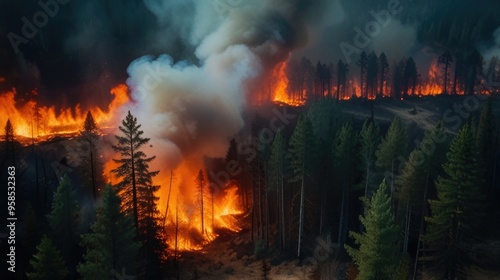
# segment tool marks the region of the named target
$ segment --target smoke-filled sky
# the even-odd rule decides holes
[[[89,96],[107,98],[105,94],[111,87],[127,78],[126,70],[131,61],[144,55],[169,54],[175,61],[184,60],[199,64],[195,51],[206,36],[224,22],[229,10],[235,11],[252,7],[266,11],[266,15],[260,18],[250,15],[251,26],[256,30],[279,34],[285,40],[300,40],[294,42],[299,49],[294,53],[294,57],[307,56],[314,62],[319,59],[328,64],[344,58],[339,47],[340,42],[353,42],[355,34],[353,27],[364,29],[366,23],[372,20],[370,12],[385,9],[392,0],[367,1],[363,0],[299,1],[189,0],[182,1],[138,0],[123,1],[113,0],[56,0],[28,1],[0,1],[0,76],[8,79],[0,84],[0,89],[16,87],[22,92],[38,87],[47,91],[40,98],[44,100],[63,102],[79,101],[85,105]],[[500,25],[499,2],[494,0],[469,0],[451,1],[409,0],[399,2],[403,9],[371,42],[367,50],[384,51],[394,60],[402,56],[410,55],[428,42],[422,42],[421,28],[434,23],[444,29],[450,29],[454,21],[458,21],[459,28],[473,28],[480,21],[480,34],[476,42],[470,42],[487,53],[495,44],[493,33]],[[46,14],[46,23],[43,16],[36,19],[41,25],[29,39],[23,35],[24,18],[34,24],[34,16],[46,10],[38,2],[47,4],[48,9],[54,11],[49,4],[57,3],[56,13]],[[8,36],[11,32],[26,39],[17,46],[19,52],[15,53]],[[228,38],[216,38],[212,40],[228,40]],[[279,14],[290,17],[280,19]],[[298,36],[293,39],[286,36]]]
[[[309,1],[228,1],[224,0],[210,1],[190,1],[134,0],[130,1],[72,0],[56,1],[42,0],[41,3],[51,3],[47,9],[54,11],[51,16],[37,1],[1,1],[0,8],[1,13],[0,20],[0,76],[8,78],[2,88],[14,86],[28,91],[36,86],[46,90],[44,96],[55,102],[69,102],[84,96],[99,97],[102,93],[118,83],[124,82],[127,77],[126,69],[133,60],[144,55],[153,55],[168,54],[176,61],[185,60],[198,64],[201,56],[207,56],[201,53],[195,55],[195,50],[202,42],[204,38],[224,22],[229,10],[242,10],[251,7],[260,13],[265,9],[265,15],[259,18],[243,15],[242,21],[248,20],[246,33],[237,35],[248,36],[253,40],[265,40],[267,36],[282,36],[283,43],[291,43],[298,38],[291,38],[303,33],[303,25],[310,6]],[[29,29],[28,34],[33,38],[26,38],[23,28],[27,20],[36,30]],[[34,16],[40,12],[45,13],[47,19],[45,24],[42,17]],[[221,7],[213,4],[218,1],[227,4]],[[316,7],[327,1],[314,1]],[[212,40],[233,40],[228,38],[212,38]],[[35,25],[36,20],[41,24],[41,28]],[[213,51],[207,48],[198,52]],[[249,34],[254,31],[260,34]],[[286,14],[289,18],[281,18]],[[248,28],[252,24],[253,31]]]
[[[304,1],[255,1],[251,4],[240,3],[237,7],[223,14],[214,9],[213,4],[199,1],[190,3],[194,16],[188,19],[181,19],[174,22],[175,29],[184,30],[181,40],[187,45],[194,48],[194,60],[175,61],[171,56],[163,55],[158,57],[144,56],[131,63],[127,70],[129,77],[127,81],[132,93],[132,98],[136,101],[130,105],[130,110],[136,112],[139,119],[149,119],[143,130],[156,140],[155,148],[165,152],[159,159],[165,166],[174,166],[186,159],[190,165],[200,165],[204,157],[221,157],[226,153],[228,140],[236,134],[244,125],[243,112],[253,84],[258,83],[268,70],[273,68],[275,64],[286,59],[291,50],[306,45],[309,15],[306,11],[311,7]],[[169,1],[147,0],[145,5],[155,13],[160,23],[172,20],[169,11],[177,9],[179,4]]]
[[[46,93],[40,97],[42,101],[55,99],[63,103],[77,100],[85,104],[88,96],[100,96],[112,86],[128,78],[126,70],[131,61],[144,55],[169,54],[175,61],[184,60],[199,64],[195,50],[207,35],[223,23],[228,10],[240,10],[252,7],[266,11],[266,15],[260,18],[250,15],[252,28],[278,34],[286,40],[304,40],[293,42],[302,47],[294,53],[296,57],[306,55],[314,62],[319,59],[328,64],[344,58],[339,47],[340,42],[352,42],[355,36],[354,27],[364,28],[371,19],[370,11],[379,11],[386,8],[392,0],[377,0],[289,1],[267,0],[252,1],[238,0],[174,0],[170,1],[154,0],[132,0],[128,1],[108,0],[54,0],[30,1],[0,1],[0,76],[8,79],[0,85],[0,90],[14,86],[23,91],[28,91],[35,87],[46,89]],[[500,26],[500,2],[493,0],[464,0],[454,1],[408,0],[399,2],[403,9],[372,41],[366,50],[384,51],[395,59],[412,54],[424,44],[419,29],[434,23],[444,29],[450,29],[454,21],[458,21],[459,28],[474,28],[476,22],[480,21],[480,35],[473,44],[487,52],[494,44],[493,31]],[[49,4],[57,3],[56,12],[46,13],[47,20],[40,16],[36,19],[41,25],[29,39],[23,35],[24,18],[34,24],[34,16],[46,10],[40,3],[55,11]],[[18,44],[19,52],[15,52],[8,37],[11,32],[28,40]],[[278,18],[285,13],[289,18]],[[216,38],[215,40],[228,40],[228,38]]]

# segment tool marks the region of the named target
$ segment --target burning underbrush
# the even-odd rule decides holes
[[[169,246],[175,251],[186,251],[201,250],[207,244],[215,239],[218,235],[218,230],[224,229],[234,232],[238,232],[242,229],[239,217],[243,212],[238,205],[237,186],[231,186],[213,202],[207,197],[205,206],[203,212],[201,209],[201,200],[198,198],[195,204],[187,204],[177,201],[175,206],[170,211],[166,213],[165,220],[166,220],[165,229],[168,234],[167,238]]]

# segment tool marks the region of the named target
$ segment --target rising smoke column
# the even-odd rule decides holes
[[[134,102],[128,106],[143,125],[144,132],[151,138],[159,161],[164,167],[171,168],[186,160],[195,160],[200,164],[204,156],[213,157],[224,157],[228,142],[244,125],[242,114],[249,94],[248,90],[250,85],[259,81],[266,72],[278,62],[284,60],[292,49],[303,44],[307,37],[305,25],[309,16],[306,1],[254,1],[250,4],[243,3],[222,15],[218,14],[211,1],[188,1],[181,5],[179,1],[161,1],[145,0],[146,5],[154,10],[160,21],[173,20],[180,30],[189,33],[184,35],[186,43],[197,45],[195,55],[198,61],[194,64],[184,61],[176,62],[168,55],[142,57],[131,63],[128,69],[129,79],[127,80]],[[182,7],[181,11],[186,11],[186,6],[194,8],[189,22],[179,14],[178,22],[168,16],[175,14],[175,8]]]
[[[306,44],[309,19],[318,15],[313,13],[323,1],[316,2],[314,7],[307,1],[297,0],[253,1],[249,4],[243,1],[240,6],[232,8],[225,14],[218,14],[211,1],[179,1],[145,0],[146,6],[154,10],[160,24],[170,20],[169,26],[175,26],[181,32],[186,44],[194,47],[193,56],[181,61],[175,61],[167,54],[156,56],[144,56],[133,61],[128,68],[129,77],[127,81],[131,94],[132,101],[124,108],[123,113],[129,110],[136,116],[151,144],[145,151],[149,155],[157,155],[150,168],[160,171],[154,183],[161,185],[159,206],[162,214],[167,204],[170,170],[175,169],[175,182],[169,201],[171,209],[176,209],[179,200],[186,221],[191,221],[196,213],[196,187],[194,180],[199,170],[204,168],[205,157],[223,157],[227,151],[229,140],[244,127],[243,112],[248,108],[247,101],[272,71],[276,64],[287,59],[291,51]],[[181,16],[187,9],[190,14],[186,19]],[[175,224],[174,215],[169,215],[167,219]]]

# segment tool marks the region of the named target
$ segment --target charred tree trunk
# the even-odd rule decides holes
[[[298,242],[297,257],[300,257],[301,251],[301,246],[303,234],[303,226],[304,220],[303,222],[304,214],[304,175],[303,174],[301,182],[300,197],[300,202],[299,219],[299,223]]]
[[[252,207],[251,211],[252,213],[251,238],[252,242],[254,242],[255,222],[255,205],[256,201],[255,192],[255,183],[254,185],[255,179],[252,178]]]
[[[422,204],[422,212],[421,216],[419,233],[416,250],[414,268],[413,275],[412,279],[415,280],[416,279],[416,275],[420,250],[420,246],[422,242],[421,237],[422,237],[425,225],[425,220],[426,212],[427,206],[426,208],[427,202],[428,181],[429,175],[429,168],[427,171],[427,178],[424,190],[424,192]]]
[[[258,236],[261,240],[263,237],[263,225],[262,220],[263,222],[262,205],[262,193],[261,174],[261,167],[259,162],[258,169],[258,201],[259,205],[258,212]]]
[[[281,218],[280,220],[281,215],[280,211],[281,207],[280,203],[281,199],[280,197],[279,178],[276,185],[276,209],[274,215],[275,213],[275,224],[277,231],[277,238],[274,239],[277,240],[277,244],[279,244],[279,248],[280,252],[281,252],[283,248],[282,239],[281,222]]]
[[[173,171],[171,168],[170,177],[169,190],[168,194],[167,201],[166,209],[163,223],[163,227],[165,227],[167,219],[169,207],[169,203],[170,199],[172,185]]]
[[[91,176],[93,191],[94,200],[96,200],[96,191],[97,193],[96,186],[95,174],[94,165],[93,153],[93,149],[90,139],[89,142],[90,157],[91,171]]]
[[[280,180],[281,198],[281,222],[282,237],[283,250],[286,246],[285,225],[284,200],[284,189],[283,174],[281,174],[280,176]]]
[[[134,138],[133,140],[131,136],[129,140],[130,144],[131,163],[132,187],[133,201],[133,205],[134,223],[136,228],[137,234],[138,237],[139,235],[138,217],[137,198],[136,182],[135,173],[135,158],[133,144]]]
[[[408,196],[407,201],[406,211],[405,220],[406,218],[404,237],[403,252],[407,252],[408,250],[409,233],[411,220],[411,212],[410,199]]]
[[[212,212],[211,210],[212,216],[212,231],[214,228],[214,191],[211,191],[211,200]]]
[[[265,201],[266,207],[266,246],[269,247],[269,238],[270,220],[269,222],[270,216],[269,197],[269,193],[270,192],[266,191]]]
[[[201,216],[201,224],[202,234],[205,234],[204,221],[204,212],[203,191],[203,184],[201,184],[200,187],[200,198],[201,208],[200,212]]]
[[[339,223],[338,243],[339,244],[343,244],[344,242],[344,237],[345,225],[344,227],[345,222],[344,222],[346,214],[345,212],[346,198],[346,190],[345,185],[342,189],[342,196],[341,209]]]
[[[178,232],[179,228],[178,211],[178,201],[177,199],[176,212],[176,221],[175,234],[175,238],[174,255],[174,263],[176,267],[177,265],[177,260],[178,242]]]

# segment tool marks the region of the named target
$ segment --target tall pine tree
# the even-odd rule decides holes
[[[348,253],[353,259],[358,268],[359,272],[357,279],[364,280],[380,279],[381,280],[393,279],[398,267],[398,252],[399,248],[398,235],[399,231],[397,226],[394,223],[391,207],[391,199],[388,195],[388,187],[384,180],[381,184],[378,190],[370,200],[365,200],[365,216],[360,216],[360,220],[364,227],[364,232],[360,233],[350,232],[351,237],[354,238],[355,244],[359,246],[359,250],[347,245],[344,245]]]
[[[52,211],[46,216],[53,235],[56,247],[60,250],[62,257],[65,259],[68,266],[70,275],[73,276],[76,272],[76,267],[80,250],[79,246],[80,240],[80,210],[77,199],[76,193],[68,176],[64,175],[60,181],[60,183],[54,195],[52,203]]]
[[[79,143],[80,141],[80,150],[82,162],[83,177],[86,185],[90,186],[95,200],[96,199],[99,186],[102,187],[103,181],[102,175],[103,167],[99,154],[100,137],[99,133],[99,129],[90,111],[89,111],[86,116],[80,136]]]
[[[78,271],[83,279],[111,279],[113,276],[113,272],[121,273],[125,268],[127,275],[135,275],[136,258],[140,244],[134,241],[135,234],[135,230],[132,218],[121,211],[121,201],[111,186],[107,186],[103,192],[102,205],[97,212],[97,219],[91,228],[92,232],[82,236],[82,246],[86,248],[86,252],[84,255],[84,262],[78,266]]]
[[[65,265],[65,263],[60,253],[47,236],[43,236],[42,240],[37,248],[37,253],[33,257],[33,258],[30,262],[33,268],[34,272],[27,273],[27,278],[35,280],[44,280],[49,279],[54,280],[65,279],[68,275],[68,270]]]
[[[394,190],[394,181],[396,169],[396,160],[401,156],[403,158],[406,152],[408,138],[403,124],[400,119],[396,117],[390,126],[385,136],[380,144],[376,153],[377,159],[376,164],[381,170],[385,175],[385,179],[390,179],[390,183],[391,195]]]
[[[484,199],[483,190],[483,177],[478,158],[478,152],[475,140],[474,130],[470,124],[465,124],[451,144],[450,150],[447,155],[447,163],[443,165],[446,176],[438,178],[436,183],[437,193],[437,199],[429,201],[431,209],[431,216],[426,218],[428,225],[427,233],[423,239],[428,248],[429,255],[422,259],[431,262],[431,268],[439,275],[445,279],[454,279],[461,276],[464,272],[464,267],[470,265],[472,261],[468,247],[478,234],[478,227],[481,221],[482,203]]]
[[[340,208],[340,214],[338,242],[340,244],[344,244],[347,238],[348,212],[349,207],[348,205],[350,189],[353,183],[354,174],[357,156],[356,148],[357,146],[357,139],[351,124],[348,123],[343,125],[337,135],[333,145],[334,163],[334,171],[337,182],[341,187],[342,198]]]
[[[137,123],[137,119],[129,112],[119,128],[123,135],[114,135],[119,144],[112,146],[115,151],[119,153],[121,157],[113,160],[120,165],[115,169],[111,171],[121,180],[116,185],[118,195],[122,202],[122,208],[126,214],[131,215],[134,220],[134,224],[137,230],[137,236],[142,244],[140,255],[145,262],[141,267],[144,274],[147,278],[157,278],[161,273],[161,265],[165,258],[166,250],[166,245],[164,233],[161,227],[161,216],[157,208],[158,198],[156,194],[160,187],[153,184],[153,177],[157,175],[159,171],[149,171],[149,165],[156,157],[147,157],[141,148],[151,140],[143,137],[144,132],[140,129],[141,125]]]
[[[285,150],[285,141],[282,130],[280,128],[276,135],[272,144],[270,157],[269,160],[269,188],[276,191],[277,195],[278,227],[278,234],[280,249],[281,251],[285,246],[285,242],[286,238],[285,231],[284,191]]]
[[[5,159],[9,165],[15,166],[16,164],[16,146],[14,133],[14,129],[10,119],[8,119],[4,128],[5,151]]]
[[[300,256],[304,232],[305,190],[305,186],[309,181],[313,169],[314,157],[313,146],[314,148],[314,138],[312,125],[307,115],[302,114],[299,118],[298,122],[291,137],[289,145],[288,155],[290,160],[290,164],[293,172],[293,176],[290,180],[293,182],[300,182],[300,194],[299,217],[298,239],[297,256]]]
[[[142,136],[144,132],[140,129],[141,125],[137,123],[137,118],[132,115],[129,111],[126,117],[119,128],[124,136],[116,135],[114,137],[118,140],[118,144],[112,146],[115,151],[119,153],[121,157],[118,159],[113,159],[119,166],[115,169],[111,171],[121,179],[116,185],[118,194],[122,201],[122,206],[125,212],[133,216],[135,227],[139,232],[139,197],[144,197],[140,191],[147,191],[149,185],[152,185],[152,179],[159,171],[150,172],[147,164],[155,159],[155,156],[148,158],[141,148],[151,140]]]
[[[426,132],[422,142],[412,151],[399,176],[396,181],[396,186],[397,214],[396,218],[397,222],[404,230],[404,240],[403,251],[407,252],[410,232],[412,213],[416,213],[420,223],[420,231],[423,231],[423,219],[424,213],[427,209],[427,198],[431,188],[435,185],[433,183],[442,170],[441,166],[444,161],[446,138],[445,131],[440,121],[433,130]]]
[[[360,171],[362,172],[363,180],[364,195],[367,196],[374,190],[376,186],[374,182],[375,177],[375,166],[376,158],[375,156],[378,145],[379,146],[381,139],[380,132],[380,128],[373,122],[374,121],[370,119],[364,122],[362,129],[360,133],[360,140],[361,147],[360,154],[361,160]]]

